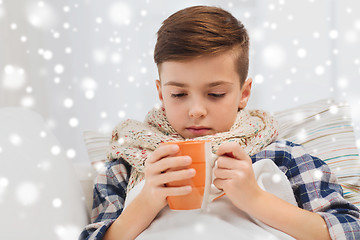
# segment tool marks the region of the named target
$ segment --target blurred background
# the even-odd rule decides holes
[[[74,162],[89,161],[83,141],[82,132],[88,130],[110,132],[117,123],[129,117],[142,121],[149,110],[160,103],[157,98],[155,81],[158,77],[156,66],[153,60],[153,50],[156,39],[156,33],[163,20],[173,13],[185,7],[196,5],[210,5],[223,7],[244,23],[250,34],[251,44],[249,77],[254,79],[253,90],[249,108],[260,108],[271,112],[275,112],[325,98],[331,98],[351,104],[354,126],[357,136],[357,145],[360,149],[360,1],[313,0],[299,1],[277,0],[190,1],[140,0],[132,1],[106,0],[0,0],[0,107],[20,106],[31,109],[41,114],[60,141],[62,153]]]

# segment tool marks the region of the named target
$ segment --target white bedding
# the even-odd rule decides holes
[[[139,235],[137,239],[147,240],[170,239],[236,239],[273,240],[282,239],[280,240],[295,239],[284,233],[272,228],[256,219],[253,218],[242,211],[235,207],[225,195],[209,204],[206,210],[192,210],[180,211],[172,210],[166,207],[162,210],[147,229]],[[264,159],[253,164],[256,180],[261,188],[297,206],[290,183],[284,173],[269,159]],[[141,182],[129,192],[125,202],[125,209],[141,190],[145,182]]]

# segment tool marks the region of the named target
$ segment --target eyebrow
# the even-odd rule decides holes
[[[215,81],[217,82],[213,82],[209,84],[208,83],[208,87],[213,87],[221,85],[233,85],[233,83],[232,82],[222,81]]]
[[[232,82],[222,81],[218,81],[214,82],[207,84],[207,87],[213,87],[221,85],[233,85],[233,83]],[[183,83],[181,83],[174,81],[170,81],[166,83],[165,82],[164,86],[169,86],[184,87],[188,87],[188,85]]]
[[[189,85],[185,84],[173,81],[170,81],[166,83],[165,82],[164,86],[170,86],[185,87]]]

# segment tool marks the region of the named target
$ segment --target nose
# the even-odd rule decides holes
[[[189,112],[189,116],[192,118],[201,118],[206,116],[207,114],[206,105],[199,100],[195,100],[191,102],[190,101]]]

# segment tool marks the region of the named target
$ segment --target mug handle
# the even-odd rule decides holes
[[[213,180],[215,179],[214,172],[214,168],[215,168],[217,164],[217,160],[219,156],[211,152],[208,157],[209,161],[206,161],[206,176],[204,194],[202,206],[202,209],[207,209],[208,204],[215,199],[220,197],[225,194],[223,190],[219,189],[213,184]]]

